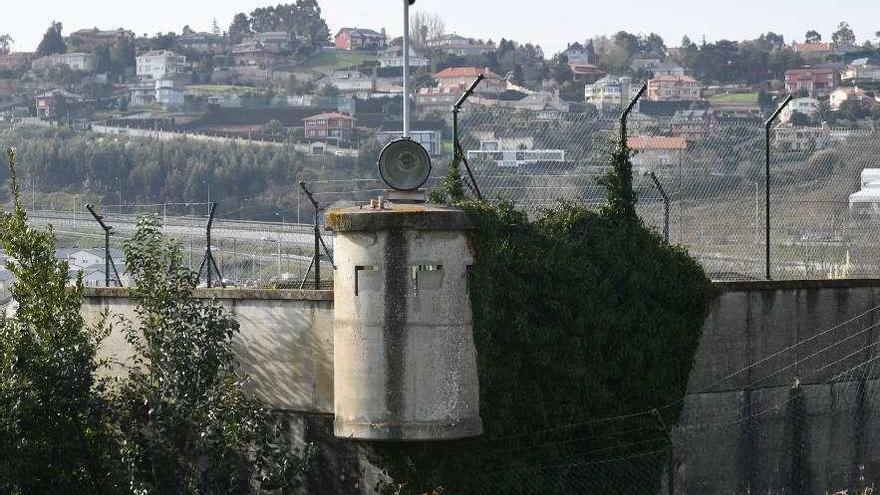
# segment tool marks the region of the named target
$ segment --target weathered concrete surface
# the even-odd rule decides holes
[[[259,397],[276,409],[331,414],[333,409],[333,374],[332,365],[333,313],[331,291],[311,291],[221,290],[196,290],[196,297],[215,298],[235,316],[242,330],[236,337],[235,344],[242,372],[249,380],[248,386]],[[134,322],[136,302],[128,297],[127,289],[87,289],[83,310],[88,321],[96,321],[104,310]],[[113,333],[102,344],[101,355],[123,363],[127,360],[131,352],[121,327],[115,324]],[[120,367],[114,367],[112,373],[121,373]]]
[[[463,211],[421,205],[398,207],[392,210],[333,210],[327,214],[337,232],[335,250],[335,293],[334,370],[335,430],[338,437],[372,440],[446,440],[479,435],[483,431],[479,413],[479,388],[470,304],[467,289],[467,267],[474,262],[465,233],[461,230],[467,218]]]
[[[829,493],[874,484],[880,465],[880,420],[876,393],[880,388],[874,366],[855,367],[878,356],[878,311],[874,309],[880,301],[880,281],[828,281],[820,282],[757,282],[716,284],[722,290],[707,319],[689,382],[682,415],[675,433],[676,492],[690,494],[723,493],[796,493],[798,482],[803,482],[803,493]],[[795,400],[796,383],[802,392],[802,401]]]

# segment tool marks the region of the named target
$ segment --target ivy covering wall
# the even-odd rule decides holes
[[[512,204],[465,199],[455,163],[450,168],[450,176],[432,199],[449,202],[469,211],[478,228],[472,234],[476,258],[470,281],[484,436],[459,442],[406,444],[363,444],[390,478],[378,488],[386,493],[656,493],[667,464],[668,428],[676,422],[713,290],[701,267],[681,248],[669,244],[636,217],[631,189],[629,151],[623,142],[612,155],[614,170],[608,177],[609,207],[597,212],[566,203],[547,210],[532,221]]]

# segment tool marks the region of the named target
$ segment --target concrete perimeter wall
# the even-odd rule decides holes
[[[676,493],[698,494],[715,493],[831,493],[873,485],[880,459],[880,416],[876,399],[880,386],[877,381],[876,364],[856,367],[878,356],[879,314],[873,310],[880,301],[880,280],[848,280],[844,281],[816,281],[725,283],[716,285],[720,292],[704,325],[703,334],[690,378],[681,418],[675,434]],[[861,383],[862,371],[870,372]]]
[[[680,421],[674,433],[675,453],[675,492],[683,494],[731,493],[830,493],[872,483],[880,471],[880,382],[873,372],[860,385],[858,374],[840,374],[875,357],[880,361],[880,316],[872,310],[880,303],[880,280],[716,283],[719,292],[707,318],[689,382]],[[337,440],[332,436],[333,386],[333,304],[331,291],[259,291],[253,290],[196,290],[197,297],[216,298],[234,314],[242,326],[236,341],[243,372],[250,377],[252,390],[276,409],[287,411],[303,439],[319,445],[322,479],[310,480],[307,493],[369,493],[376,474],[351,443]],[[123,289],[91,289],[86,292],[84,312],[93,321],[103,310],[133,318],[134,304]],[[104,353],[123,360],[129,351],[121,333],[117,329],[104,344]]]

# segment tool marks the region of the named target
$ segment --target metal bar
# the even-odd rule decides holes
[[[86,208],[104,231],[105,244],[104,248],[105,254],[105,287],[110,287],[110,253],[109,240],[112,227],[107,226],[103,221],[103,216],[99,215],[96,213],[92,204],[85,204]],[[117,276],[117,280],[119,280],[118,275]]]
[[[403,13],[404,17],[403,26],[403,41],[402,45],[403,55],[403,138],[410,138],[410,110],[409,99],[410,95],[409,78],[409,50],[410,44],[409,21],[409,12],[410,0],[403,0]]]
[[[459,160],[464,163],[467,174],[470,181],[470,188],[474,193],[478,199],[483,200],[482,195],[479,187],[461,146],[460,139],[459,112],[462,106],[466,101],[475,91],[478,85],[486,77],[481,73],[475,79],[470,86],[462,95],[453,107],[453,135],[454,159]]]
[[[788,95],[782,103],[764,123],[765,133],[765,231],[765,275],[767,280],[771,280],[771,257],[770,234],[771,229],[770,222],[770,163],[771,159],[770,144],[770,131],[773,124],[776,119],[782,111],[793,99],[792,95]]]
[[[318,202],[314,197],[312,192],[308,190],[307,186],[305,181],[300,181],[300,186],[307,196],[314,208],[314,248],[313,261],[315,269],[315,274],[314,278],[315,282],[315,290],[319,290],[321,278],[320,269],[320,252],[322,239],[320,235],[319,216],[320,206]]]
[[[657,188],[660,194],[663,201],[664,207],[664,237],[667,242],[669,239],[669,196],[665,192],[661,184],[657,178],[655,173],[652,171],[649,175]]]
[[[627,106],[623,111],[620,116],[620,121],[621,143],[626,143],[627,134],[626,133],[626,128],[628,116],[629,114],[643,94],[647,91],[647,84],[643,84],[635,96],[631,100]]]
[[[457,102],[453,105],[453,111],[460,110],[461,107],[466,101],[475,91],[477,87],[480,83],[485,77],[481,72],[472,83],[470,87],[464,92]]]
[[[212,257],[211,246],[211,235],[212,225],[216,208],[216,202],[211,202],[209,210],[209,216],[206,228],[206,249],[205,260],[203,260],[203,265],[207,262],[206,283],[207,288],[212,288],[212,277],[210,261]]]

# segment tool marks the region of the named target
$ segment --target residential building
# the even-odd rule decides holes
[[[129,87],[129,106],[133,107],[144,106],[152,104],[156,101],[155,98],[156,94],[155,85],[150,83],[144,83],[135,85]]]
[[[654,76],[662,76],[681,77],[685,76],[685,69],[677,64],[667,63],[660,63],[651,68],[650,71]]]
[[[402,68],[404,64],[403,59],[403,50],[401,46],[393,46],[384,50],[380,55],[378,60],[381,67],[398,67]],[[409,49],[409,67],[426,67],[430,65],[430,60],[422,56],[411,47]]]
[[[157,50],[148,52],[136,57],[136,72],[138,77],[142,79],[151,80],[165,79],[173,76],[185,70],[186,60],[185,56],[179,55],[171,51],[165,50]]]
[[[257,66],[264,67],[275,57],[258,41],[252,40],[243,42],[234,46],[232,50],[233,59],[236,65],[243,66]]]
[[[415,109],[416,113],[421,117],[431,114],[437,114],[446,115],[450,114],[452,107],[462,95],[466,88],[458,87],[446,88],[434,87],[422,88],[414,95]]]
[[[185,50],[198,53],[219,53],[223,51],[226,44],[223,36],[218,34],[203,32],[183,34],[177,38],[177,45]]]
[[[43,120],[54,120],[67,118],[72,111],[75,114],[69,116],[73,117],[78,115],[85,101],[83,96],[60,89],[57,89],[38,95],[35,98],[37,117]]]
[[[427,152],[432,156],[443,155],[443,148],[442,135],[440,131],[432,130],[410,130],[410,138],[424,147]],[[377,133],[377,138],[379,142],[383,146],[392,140],[401,138],[403,135],[402,131],[385,131]]]
[[[792,50],[803,55],[815,54],[820,55],[826,55],[831,53],[834,49],[834,43],[799,43],[796,42],[792,44]]]
[[[369,29],[357,28],[343,28],[335,35],[335,45],[337,49],[344,50],[380,50],[386,48],[387,44],[386,35],[383,28],[381,33]]]
[[[557,92],[545,91],[539,91],[532,94],[528,95],[520,100],[504,101],[506,105],[514,108],[536,112],[544,112],[544,116],[549,118],[552,114],[548,112],[557,112],[564,113],[570,111],[570,104],[561,99]]]
[[[857,85],[876,85],[880,86],[880,61],[869,58],[860,58],[854,60],[845,66],[844,70],[841,73],[841,80],[844,84]]]
[[[376,82],[374,78],[357,70],[342,69],[335,70],[329,75],[321,79],[317,83],[318,88],[328,85],[335,86],[341,93],[349,93],[368,94],[374,92],[376,87]]]
[[[596,66],[588,63],[579,63],[569,62],[569,66],[572,72],[574,82],[581,82],[587,84],[592,84],[606,75],[606,74],[603,70]]]
[[[184,91],[181,87],[176,87],[173,80],[165,79],[155,81],[155,101],[160,104],[166,107],[179,107],[184,105],[185,99]]]
[[[92,72],[96,70],[97,66],[97,58],[94,54],[88,53],[75,52],[75,53],[54,54],[34,60],[31,65],[32,69],[37,70],[46,70],[56,66],[65,65],[74,70],[86,72]]]
[[[259,42],[268,52],[276,54],[282,54],[290,52],[293,47],[291,36],[287,31],[272,31],[266,32],[256,33],[250,36],[248,40]]]
[[[812,151],[825,148],[831,143],[830,129],[826,126],[812,126],[814,127],[800,126],[780,125],[773,128],[773,135],[772,146],[781,151]]]
[[[861,102],[870,100],[870,98],[865,91],[857,87],[840,87],[829,94],[829,103],[830,109],[835,111],[839,110],[844,102],[851,99]]]
[[[648,172],[680,165],[683,153],[687,148],[687,141],[682,136],[632,136],[627,141],[628,146],[635,152],[632,157],[632,163],[635,170]]]
[[[5,54],[0,54],[0,70],[15,70],[26,67],[33,57],[33,53],[18,52]]]
[[[817,113],[819,103],[817,99],[809,97],[793,98],[790,103],[782,110],[779,116],[779,121],[785,123],[790,122],[792,115],[796,112],[811,117]]]
[[[495,73],[490,68],[466,67],[449,67],[435,74],[434,77],[438,82],[438,87],[442,89],[457,88],[468,88],[481,73],[485,77],[476,90],[477,93],[500,93],[506,90],[506,83],[501,76]]]
[[[426,47],[456,56],[465,57],[475,55],[479,55],[493,51],[495,47],[481,41],[451,33],[440,36],[426,41]]]
[[[706,109],[694,109],[690,110],[680,110],[675,112],[670,121],[670,130],[675,134],[690,140],[696,140],[701,138],[708,134],[717,125],[717,119],[715,113]]]
[[[806,67],[798,69],[790,69],[785,72],[785,90],[790,94],[795,94],[802,91],[806,91],[809,96],[814,97],[825,96],[835,89],[837,85],[837,78],[836,71],[830,67]]]
[[[700,85],[695,79],[689,76],[678,76],[663,75],[656,76],[648,81],[647,97],[651,100],[656,101],[696,101],[700,100]]]
[[[601,112],[615,112],[621,109],[623,102],[629,102],[635,94],[636,90],[633,86],[631,78],[627,77],[619,77],[609,75],[604,77],[593,83],[585,86],[585,101],[593,105]]]
[[[337,112],[326,112],[303,119],[306,139],[315,140],[323,140],[330,139],[340,141],[350,141],[353,133],[355,119],[348,115]]]
[[[68,37],[68,45],[72,46],[81,51],[90,51],[99,46],[112,45],[119,41],[127,40],[132,42],[136,35],[131,31],[120,28],[112,30],[101,30],[96,27],[89,29],[81,29],[72,33]]]
[[[565,51],[561,52],[567,59],[570,64],[580,64],[580,65],[593,63],[592,62],[590,54],[580,43],[575,43],[569,46]]]

